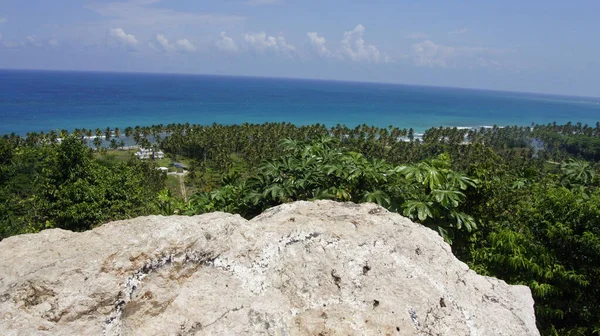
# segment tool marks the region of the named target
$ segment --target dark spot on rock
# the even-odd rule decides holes
[[[28,287],[24,288],[25,290],[26,297],[24,298],[24,302],[26,307],[33,306],[37,305],[48,300],[56,295],[56,294],[53,290],[46,287],[42,284],[38,284],[29,282]]]
[[[440,307],[446,307],[445,301],[443,297],[441,297],[439,303],[440,303]]]
[[[321,318],[326,319],[329,317],[327,315],[326,312],[322,312],[321,317]]]
[[[373,309],[377,308],[379,306],[380,302],[378,300],[374,300],[373,303]]]
[[[415,252],[417,255],[421,255],[422,252],[420,248],[418,246],[415,250]]]
[[[290,223],[291,222],[295,222],[295,218],[294,217],[290,217],[292,218],[289,218]]]
[[[418,317],[415,310],[411,307],[410,307],[408,311],[412,321],[415,327],[415,328],[419,329],[420,328],[420,324],[418,320]]]
[[[317,232],[313,232],[306,236],[304,240],[307,241],[320,236],[321,234]],[[303,240],[299,239],[293,238],[285,244],[286,248],[288,246],[302,241]]]
[[[399,333],[400,329],[399,326],[398,328],[397,326],[396,329]]]
[[[189,334],[193,335],[195,334],[199,331],[203,329],[203,325],[199,322],[197,322],[193,324],[192,325],[187,331],[186,334],[191,335]]]
[[[341,284],[341,277],[337,275],[335,270],[332,270],[331,273],[331,275],[333,279],[335,284],[338,288],[339,289],[341,289],[340,282]]]
[[[9,300],[10,298],[10,294],[7,293],[0,296],[0,302],[5,302]]]
[[[365,264],[362,269],[363,275],[367,275],[367,274],[371,269],[371,267],[367,264]]]
[[[486,294],[486,295],[483,296],[484,301],[490,301],[494,303],[498,303],[499,301],[496,297],[490,296]]]

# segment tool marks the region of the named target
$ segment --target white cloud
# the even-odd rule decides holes
[[[427,39],[428,37],[428,35],[424,33],[418,32],[412,32],[414,33],[409,33],[404,36],[408,39],[415,40],[420,40]]]
[[[259,33],[245,33],[244,38],[245,42],[251,47],[259,51],[270,51],[286,53],[290,53],[296,50],[296,48],[294,45],[288,44],[283,36],[273,37],[275,36],[268,36],[264,31]]]
[[[307,33],[307,35],[310,40],[311,44],[313,48],[318,54],[319,55],[323,57],[328,57],[332,55],[330,51],[328,49],[326,45],[326,39],[323,37],[319,36],[317,32],[311,32]]]
[[[238,51],[238,47],[236,43],[233,39],[233,38],[226,36],[226,32],[222,32],[219,34],[219,38],[215,43],[216,46],[219,50],[229,52],[236,52]]]
[[[4,35],[0,34],[0,46],[2,46],[6,48],[15,48],[23,45],[23,43],[16,43],[13,41],[11,41],[3,40],[3,36]]]
[[[3,39],[4,37],[1,33],[0,35],[0,46],[4,47],[5,48],[12,49],[29,46],[35,46],[37,45],[32,45],[30,41],[36,42],[35,41],[34,37],[29,36],[23,40],[9,40]]]
[[[156,41],[158,45],[159,50],[165,52],[173,51],[175,49],[173,45],[170,44],[168,40],[164,35],[160,34],[159,34],[157,35],[156,36]]]
[[[390,61],[390,58],[382,55],[378,49],[373,45],[366,44],[363,37],[364,36],[365,28],[361,23],[352,30],[344,33],[344,37],[342,41],[343,53],[354,61],[368,61],[377,63],[381,61]]]
[[[170,43],[168,39],[162,34],[157,34],[155,40],[148,43],[150,47],[158,51],[163,52],[172,52],[176,51],[181,52],[195,52],[196,50],[195,46],[187,39],[183,39],[177,40],[174,44]]]
[[[6,23],[7,21],[8,20],[4,17],[0,17],[0,24]]]
[[[280,0],[248,0],[243,4],[251,5],[251,6],[270,5],[279,4],[280,2]]]
[[[456,47],[437,44],[430,40],[426,40],[412,45],[412,54],[415,64],[419,66],[449,68],[463,67],[490,66],[497,67],[501,64],[495,61],[487,59],[488,56],[505,53],[506,51],[499,49],[480,47],[472,47],[460,46]]]
[[[453,30],[448,32],[448,35],[461,35],[465,34],[469,32],[469,29],[465,28],[461,28],[459,29]]]
[[[160,2],[163,0],[129,0],[130,3],[141,5],[146,5]]]
[[[39,39],[31,35],[27,36],[21,40],[3,40],[3,36],[4,35],[0,34],[0,46],[11,49],[16,48],[28,48],[33,47],[38,48],[43,47],[47,45],[52,47],[56,47],[60,45],[59,41],[54,37],[48,40],[43,39]]]
[[[176,45],[177,50],[181,52],[195,52],[196,50],[195,46],[187,39],[179,39],[181,40],[177,40],[175,45]]]
[[[4,40],[3,39],[2,44],[5,48],[17,48],[24,45],[22,44],[24,43],[18,43],[14,41],[10,41]]]
[[[24,45],[22,46],[29,46],[40,47],[43,45],[39,41],[32,36],[27,36],[22,44]]]
[[[111,28],[109,31],[109,36],[112,41],[119,45],[129,49],[133,49],[138,45],[138,41],[135,36],[131,34],[127,34],[122,28]]]

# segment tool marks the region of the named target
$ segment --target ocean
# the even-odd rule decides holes
[[[561,124],[568,122],[595,125],[600,119],[600,98],[591,98],[422,86],[313,80],[195,75],[36,71],[22,70],[0,70],[0,134],[14,133],[24,135],[29,132],[82,128],[120,128],[174,123],[209,124],[216,123],[229,124],[277,122],[288,122],[298,125],[320,123],[329,126],[344,124],[350,127],[362,124],[384,127],[392,125],[402,128],[413,128],[417,133],[436,126],[469,127],[544,124],[554,122]]]

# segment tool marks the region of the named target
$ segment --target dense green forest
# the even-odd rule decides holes
[[[300,127],[284,123],[269,123],[261,125],[203,125],[176,124],[120,129],[77,130],[28,134],[26,138],[7,134],[0,141],[0,238],[56,227],[74,230],[86,230],[109,221],[151,214],[198,214],[214,211],[228,211],[250,218],[272,206],[297,200],[328,199],[357,202],[374,202],[434,229],[450,243],[456,256],[480,274],[498,277],[510,283],[527,285],[532,289],[539,329],[544,335],[600,335],[600,194],[598,173],[600,154],[600,122],[593,126],[577,124],[472,129],[432,128],[417,138],[412,129],[380,128],[363,125],[352,128],[339,125],[330,128],[319,124]],[[156,169],[156,161],[142,162],[129,155],[126,159],[115,160],[108,148],[115,150],[124,146],[124,136],[147,148],[161,149],[174,161],[186,161],[189,170],[182,188],[168,184],[165,175]],[[94,150],[82,142],[83,136],[97,136]]]

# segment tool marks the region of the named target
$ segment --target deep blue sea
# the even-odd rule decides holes
[[[289,122],[299,125],[318,123],[329,125],[344,124],[353,127],[362,123],[384,127],[392,125],[421,132],[432,126],[454,126],[465,127],[521,125],[526,126],[532,123],[569,122],[595,125],[600,119],[600,98],[589,98],[520,93],[403,85],[309,80],[189,75],[31,71],[0,70],[0,134],[13,133],[24,135],[28,132],[81,128],[124,128],[128,126],[177,123],[206,124],[217,123],[228,124],[278,122]]]

